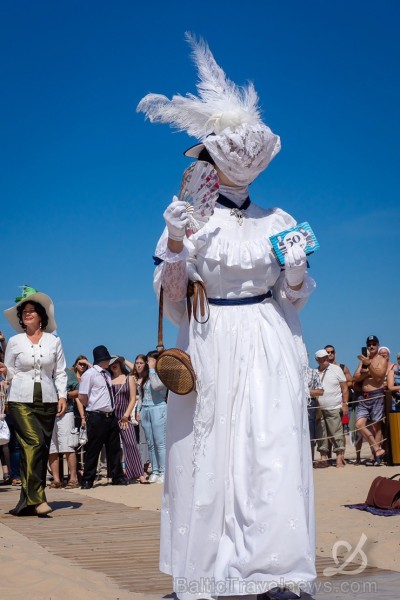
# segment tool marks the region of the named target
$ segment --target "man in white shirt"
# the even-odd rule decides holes
[[[318,370],[324,391],[323,395],[319,397],[319,402],[321,409],[321,418],[317,426],[318,449],[321,455],[321,459],[320,463],[321,467],[329,466],[328,459],[329,446],[328,439],[332,442],[333,450],[336,454],[336,467],[344,467],[346,463],[344,459],[345,441],[342,427],[341,412],[342,410],[344,415],[348,415],[348,399],[349,395],[347,381],[342,369],[338,366],[330,363],[328,353],[324,348],[316,352],[315,357],[318,364]]]
[[[309,395],[307,403],[308,405],[308,417],[312,460],[314,468],[319,468],[320,463],[314,461],[314,451],[316,443],[315,442],[316,436],[317,411],[319,407],[318,397],[322,395],[324,391],[322,387],[318,369],[314,369],[308,366],[307,371]]]
[[[105,346],[97,346],[93,351],[93,367],[89,369],[82,375],[79,390],[79,399],[86,408],[86,415],[88,439],[86,446],[84,469],[81,485],[81,489],[92,489],[96,475],[98,460],[104,443],[106,449],[109,474],[112,479],[112,485],[127,485],[127,481],[123,474],[121,460],[121,450],[118,421],[114,411],[114,401],[110,375],[107,370],[111,356]]]

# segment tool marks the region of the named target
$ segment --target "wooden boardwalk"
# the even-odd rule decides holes
[[[172,583],[171,578],[159,572],[158,565],[160,515],[158,511],[141,510],[121,504],[103,501],[92,497],[62,490],[48,491],[47,495],[54,512],[48,518],[26,517],[17,518],[5,513],[16,503],[19,492],[3,487],[0,491],[0,522],[20,534],[37,543],[53,554],[68,559],[81,568],[86,568],[102,573],[111,578],[120,588],[137,593],[165,596],[172,594]],[[322,571],[329,566],[335,566],[332,557],[318,557],[316,562],[319,581],[326,581]],[[367,567],[359,577],[381,577],[385,572],[374,567]],[[357,576],[342,575],[335,575],[335,580],[340,579],[357,580]]]
[[[67,559],[81,567],[100,572],[112,578],[118,586],[133,592],[159,594],[163,596],[172,592],[171,578],[161,573],[158,568],[160,512],[135,509],[121,504],[102,501],[94,498],[64,491],[46,492],[48,500],[54,511],[51,516],[45,518],[29,517],[14,517],[5,513],[15,504],[18,497],[16,491],[3,488],[0,492],[0,522],[37,543],[50,552]]]

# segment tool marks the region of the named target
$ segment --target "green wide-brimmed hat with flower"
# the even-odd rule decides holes
[[[4,311],[4,314],[8,320],[13,329],[20,333],[24,332],[24,329],[20,325],[17,313],[17,307],[24,302],[36,302],[42,305],[46,312],[48,317],[48,324],[46,328],[46,332],[53,333],[57,328],[54,315],[54,304],[49,296],[36,290],[35,288],[25,285],[22,288],[22,294],[15,299],[16,304],[12,307]]]

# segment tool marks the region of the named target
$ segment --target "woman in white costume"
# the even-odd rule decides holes
[[[295,225],[294,219],[279,208],[265,210],[250,202],[248,187],[280,150],[280,140],[260,119],[257,95],[251,83],[243,90],[227,79],[205,43],[187,35],[200,76],[199,95],[175,96],[170,100],[154,93],[144,97],[138,107],[151,121],[169,123],[202,141],[185,154],[212,162],[220,178],[220,194],[214,213],[207,223],[189,239],[185,237],[186,205],[175,198],[163,214],[167,226],[155,253],[162,262],[155,271],[156,292],[163,284],[165,313],[180,328],[177,345],[189,352],[197,377],[197,391],[183,397],[169,393],[167,431],[167,468],[162,512],[160,570],[173,576],[174,590],[181,600],[253,595],[272,590],[270,598],[298,598],[301,589],[312,592],[315,575],[315,554],[313,489],[306,401],[306,376],[307,358],[297,314],[316,285],[306,272],[306,257],[301,249],[289,251],[282,271],[273,253],[269,237]],[[188,320],[185,297],[188,280],[204,281],[210,304],[210,316],[206,324]]]

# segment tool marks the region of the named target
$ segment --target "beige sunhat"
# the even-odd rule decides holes
[[[48,324],[46,328],[46,332],[53,333],[57,328],[54,315],[54,304],[50,297],[43,293],[39,292],[34,288],[24,285],[22,289],[22,295],[15,299],[16,305],[4,311],[4,314],[8,320],[13,329],[20,333],[24,332],[24,329],[20,325],[17,313],[17,307],[25,302],[36,302],[42,305],[46,312],[48,317]]]

